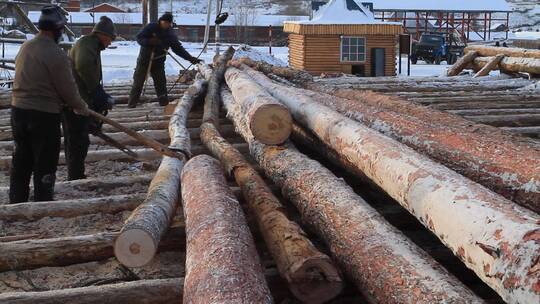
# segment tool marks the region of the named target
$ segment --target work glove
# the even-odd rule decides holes
[[[193,64],[198,64],[203,62],[204,61],[200,59],[193,57],[195,58],[193,58],[189,61]]]

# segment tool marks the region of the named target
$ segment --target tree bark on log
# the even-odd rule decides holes
[[[14,270],[31,269],[49,266],[63,266],[93,261],[103,260],[113,257],[113,244],[118,232],[104,232],[90,235],[66,237],[47,239],[37,239],[0,243],[0,272]],[[163,242],[162,248],[171,249],[183,248],[185,241],[184,225],[179,225],[170,231],[167,235],[167,240]]]
[[[143,194],[131,194],[127,195],[119,195],[96,198],[68,200],[47,202],[39,202],[25,203],[6,205],[0,205],[0,221],[4,221],[8,222],[15,221],[35,221],[45,217],[56,217],[69,218],[83,215],[101,213],[113,214],[124,211],[134,210],[144,199]]]
[[[475,78],[486,76],[493,70],[495,70],[503,58],[505,58],[505,55],[501,54],[491,58],[491,60],[481,69],[472,77]]]
[[[523,206],[540,213],[540,150],[528,141],[517,138],[492,127],[471,124],[471,122],[455,115],[434,110],[396,98],[374,93],[345,89],[335,89],[327,86],[307,85],[319,92],[289,88],[272,82],[261,74],[246,68],[247,73],[256,81],[273,92],[285,93],[296,98],[314,100],[393,138],[430,157]],[[511,180],[505,176],[515,176]]]
[[[182,195],[187,237],[186,272],[183,299],[185,303],[272,303],[272,298],[264,277],[264,273],[250,232],[240,205],[228,186],[218,161],[206,155],[201,155],[190,160],[186,165],[182,173]]]
[[[188,115],[195,101],[204,95],[206,83],[202,80],[198,80],[187,91],[175,110],[170,121],[169,130],[171,140],[171,146],[182,158],[164,157],[158,170],[150,185],[146,199],[131,215],[125,223],[115,243],[115,256],[122,264],[128,267],[141,267],[149,263],[156,254],[161,239],[169,227],[178,206],[180,187],[180,176],[185,162],[191,155],[190,139],[186,123]]]
[[[231,67],[225,73],[226,80],[235,98],[241,102],[246,109],[245,111],[248,118],[250,129],[256,138],[263,143],[277,145],[286,141],[290,135],[292,124],[292,119],[288,109],[281,104],[276,100],[261,87],[251,80],[241,71],[235,68]]]
[[[500,70],[504,72],[523,73],[536,74],[540,74],[540,58],[509,57],[504,57],[500,62],[498,66]],[[482,69],[492,61],[495,57],[477,57],[473,63],[475,69]]]
[[[540,126],[540,113],[538,114],[526,114],[492,115],[466,116],[463,118],[480,123],[487,124],[498,127],[512,127],[535,126]]]
[[[474,61],[474,60],[478,55],[478,53],[474,51],[471,51],[462,57],[457,60],[455,64],[450,67],[447,72],[447,76],[456,76],[460,74],[470,63]]]
[[[477,52],[479,56],[485,57],[489,57],[499,55],[497,54],[502,54],[506,56],[512,57],[535,58],[540,59],[540,51],[538,50],[518,48],[498,47],[487,46],[477,45],[472,45],[465,48],[465,53],[467,54],[473,52]]]
[[[540,289],[535,285],[540,279],[539,263],[540,257],[540,216],[475,183],[403,145],[302,95],[269,84],[266,88],[277,98],[289,108],[293,117],[336,152],[339,156],[364,174],[414,215],[430,230],[485,282],[501,295],[509,303],[540,302]]]
[[[290,289],[295,296],[304,303],[324,303],[339,295],[343,287],[343,283],[338,271],[329,257],[316,249],[299,225],[287,218],[284,211],[284,207],[274,195],[260,176],[249,164],[242,155],[223,138],[211,123],[204,123],[201,127],[201,137],[203,142],[215,157],[219,159],[226,169],[227,173],[234,177],[241,189],[248,204],[256,219],[257,223],[269,250],[275,261],[282,277],[287,280]]]
[[[271,179],[282,188],[282,193],[294,203],[301,215],[304,222],[314,228],[330,249],[334,258],[360,291],[365,292],[367,297],[378,303],[438,303],[442,302],[455,303],[482,303],[476,296],[454,277],[450,275],[436,262],[399,231],[390,225],[343,181],[317,162],[298,152],[291,143],[277,147],[263,145],[255,140],[248,127],[239,102],[235,100],[228,91],[222,89],[222,98],[228,113],[228,117],[233,120],[237,129],[250,146],[251,153]]]
[[[37,292],[26,292],[6,293],[0,294],[0,302],[4,304],[56,304],[60,303],[79,304],[113,303],[118,304],[161,304],[182,303],[183,278],[143,280],[116,284],[75,288]]]

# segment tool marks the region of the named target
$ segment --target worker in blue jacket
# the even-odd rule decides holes
[[[201,62],[198,58],[194,57],[187,52],[178,39],[177,35],[173,32],[173,15],[167,12],[159,18],[157,23],[150,23],[142,29],[142,30],[137,36],[137,43],[141,46],[133,79],[133,84],[129,98],[128,105],[131,109],[136,107],[143,89],[144,84],[148,76],[152,77],[155,89],[160,105],[164,106],[168,104],[165,69],[164,65],[169,47],[175,54],[194,64]]]

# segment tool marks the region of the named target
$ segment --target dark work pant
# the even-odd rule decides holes
[[[16,203],[27,202],[29,198],[29,187],[30,179],[33,172],[34,190],[34,201],[48,201],[53,200],[56,175],[60,149],[60,114],[52,114],[39,111],[19,109],[12,106],[11,113],[11,122],[14,144],[15,145],[13,154],[10,178],[10,203]]]
[[[133,85],[130,93],[129,102],[130,105],[134,105],[138,103],[142,92],[150,61],[153,48],[141,47],[136,66],[133,78]],[[167,94],[165,70],[164,64],[166,59],[166,54],[159,52],[154,55],[154,59],[151,67],[150,74],[153,80],[155,89],[157,96],[161,103],[168,100]]]
[[[64,134],[64,141],[66,162],[68,171],[68,180],[72,180],[85,179],[85,161],[90,143],[89,136],[89,117],[81,116],[76,114],[70,109],[65,109],[62,113],[62,126]]]

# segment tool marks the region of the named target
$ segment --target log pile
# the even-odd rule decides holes
[[[465,48],[465,55],[456,62],[447,72],[447,76],[457,76],[464,68],[471,68],[476,72],[475,77],[487,76],[491,70],[499,70],[503,73],[526,73],[536,79],[540,74],[540,51],[534,50],[516,48],[496,47],[475,45]]]
[[[198,65],[200,74],[209,81],[208,95],[204,96],[203,80],[195,80],[172,111],[156,110],[151,104],[134,110],[120,106],[109,116],[139,127],[169,146],[181,159],[164,157],[108,129],[108,133],[148,158],[141,161],[115,155],[111,149],[101,150],[95,139],[87,163],[90,179],[64,183],[65,165],[60,165],[56,202],[30,203],[0,206],[0,303],[9,303],[149,303],[270,302],[337,303],[480,303],[486,302],[535,303],[539,301],[538,279],[540,216],[514,203],[536,208],[535,190],[540,144],[436,110],[441,104],[464,117],[512,129],[535,122],[534,109],[490,107],[484,116],[481,108],[460,107],[475,93],[479,103],[498,105],[500,97],[526,104],[540,102],[538,94],[517,92],[531,81],[468,76],[434,79],[356,79],[352,78],[314,79],[292,69],[258,65],[268,77],[237,63],[229,64],[232,48],[210,66]],[[5,168],[9,167],[10,138],[0,143]],[[9,130],[9,110],[0,110],[0,131]],[[517,180],[527,191],[519,192],[509,186]],[[0,205],[6,201],[7,187],[0,187]],[[395,96],[362,92],[367,87]],[[501,192],[513,190],[506,199],[485,187]],[[494,175],[512,169],[499,183]],[[523,158],[528,166],[518,165],[517,158]]]

